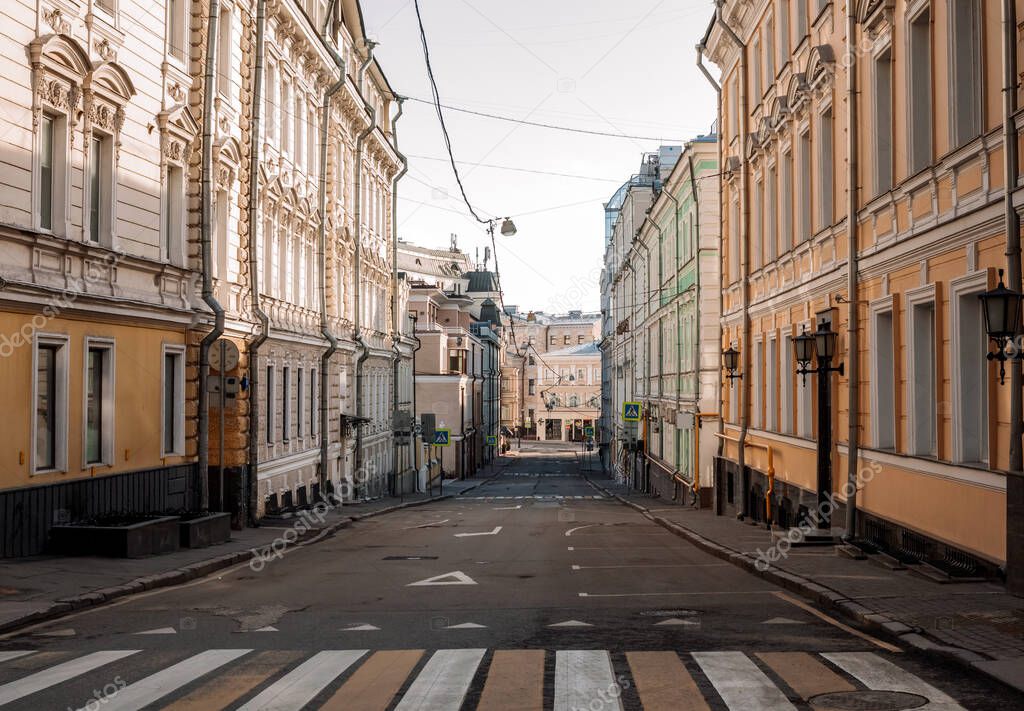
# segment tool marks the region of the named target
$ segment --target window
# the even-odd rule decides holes
[[[168,165],[164,199],[165,203],[163,251],[163,259],[171,263],[178,264],[182,261],[185,205],[184,194],[184,172],[182,167],[177,165]]]
[[[296,392],[296,411],[297,415],[296,419],[297,437],[301,439],[304,435],[305,400],[304,370],[300,367],[297,371]]]
[[[935,456],[937,452],[936,445],[935,337],[935,322],[934,289],[929,287],[925,296],[929,301],[915,299],[913,293],[908,293],[909,344],[908,355],[910,454],[922,456]]]
[[[67,406],[67,367],[68,347],[66,338],[61,336],[40,336],[36,340],[34,392],[35,413],[34,434],[35,444],[33,470],[39,472],[66,469]]]
[[[465,374],[466,372],[466,350],[449,350],[449,372]]]
[[[952,147],[959,147],[981,134],[982,128],[981,108],[983,99],[981,90],[983,65],[981,53],[981,10],[979,0],[951,0],[949,7],[952,68],[950,105],[952,109]]]
[[[185,437],[184,433],[185,419],[185,371],[184,364],[185,350],[183,346],[165,346],[163,352],[162,424],[162,456],[177,455],[185,455]]]
[[[104,244],[110,244],[111,228],[111,187],[113,182],[111,164],[113,160],[112,143],[110,136],[93,134],[89,142],[89,242],[99,244],[101,238]]]
[[[811,221],[812,209],[812,197],[811,182],[812,178],[811,143],[809,133],[805,132],[800,135],[798,140],[799,148],[799,164],[800,182],[798,200],[798,227],[799,231],[798,242],[810,239],[813,230]]]
[[[528,379],[528,395],[536,395],[536,383],[535,379],[530,378],[532,379]]]
[[[292,412],[290,367],[282,367],[282,435],[283,441],[288,442],[291,437]]]
[[[759,104],[762,97],[762,72],[760,68],[756,68],[751,74],[753,83],[752,90],[752,99],[749,104],[752,106]],[[750,51],[752,57],[757,58],[761,57],[761,49],[760,42],[756,38],[751,42]]]
[[[738,281],[740,273],[739,232],[739,207],[738,202],[735,198],[731,204],[730,212],[729,231],[729,245],[728,256],[730,283]]]
[[[310,369],[309,382],[310,424],[309,428],[311,437],[317,437],[318,427],[319,407],[317,398],[318,392],[317,373],[316,369]]]
[[[306,121],[304,103],[305,105],[304,96],[301,91],[296,90],[295,94],[294,103],[294,162],[301,168],[305,167],[305,162],[306,152],[304,141],[304,130]]]
[[[274,375],[274,366],[267,366],[266,371],[265,397],[266,405],[266,420],[265,424],[266,430],[265,435],[267,444],[272,445],[275,441],[276,410],[275,406],[276,402],[275,382]]]
[[[783,336],[780,354],[780,373],[781,377],[780,402],[781,419],[779,431],[784,434],[793,434],[793,379],[795,374],[793,364],[793,347],[792,336],[788,333]]]
[[[212,238],[213,242],[212,249],[214,259],[213,270],[213,277],[222,281],[227,280],[229,210],[230,212],[229,193],[225,190],[218,190],[214,198],[214,228]]]
[[[766,75],[765,82],[766,86],[770,85],[774,82],[776,71],[775,24],[773,17],[769,16],[766,22],[765,29],[765,65]]]
[[[550,345],[557,345],[557,337],[553,335],[550,338]]]
[[[983,316],[978,294],[987,288],[986,273],[982,273],[951,281],[950,300],[952,311],[952,354],[954,461],[968,463],[987,463],[989,458],[988,435],[988,391],[990,362],[986,358],[989,347],[983,324]]]
[[[755,270],[761,267],[763,263],[763,250],[767,245],[765,239],[765,227],[767,220],[765,214],[766,208],[764,196],[764,183],[757,180],[754,187],[754,202],[753,215],[755,222],[755,233],[751,241],[751,269]]]
[[[874,60],[873,81],[873,93],[874,111],[873,115],[874,131],[874,186],[876,195],[887,192],[892,186],[893,117],[892,112],[892,72],[891,49],[887,49]]]
[[[819,121],[819,129],[817,139],[819,158],[819,171],[820,175],[818,183],[820,190],[817,202],[819,209],[818,219],[820,228],[824,229],[832,225],[834,220],[834,127],[832,109],[830,108],[821,114]]]
[[[277,97],[277,83],[276,79],[277,75],[275,63],[267,62],[263,90],[264,94],[266,125],[266,135],[268,141],[273,142],[277,140],[278,132]]]
[[[910,134],[909,147],[910,173],[917,173],[931,163],[932,153],[932,67],[931,22],[929,8],[925,8],[909,24],[909,101],[908,124]]]
[[[52,231],[63,237],[66,228],[65,217],[67,162],[66,148],[67,144],[67,118],[62,115],[44,115],[40,123],[39,146],[38,150],[39,170],[38,211],[40,228]]]
[[[768,168],[764,194],[765,194],[765,207],[764,228],[766,233],[765,240],[766,245],[777,245],[779,240],[777,229],[777,203],[775,197],[777,193],[777,169],[774,164]],[[785,249],[781,249],[779,253],[787,251]]]
[[[291,143],[292,135],[291,120],[292,100],[291,83],[287,77],[282,76],[281,85],[281,93],[280,106],[281,110],[280,137],[280,146],[281,152],[287,155],[291,156]]]
[[[181,62],[185,62],[186,58],[187,30],[187,15],[189,0],[168,0],[168,29],[167,34],[168,38],[170,55]]]
[[[583,344],[585,339],[585,336],[581,334],[578,337],[578,344]]]
[[[87,465],[104,463],[111,464],[113,451],[113,409],[114,401],[113,378],[113,343],[90,340],[86,342],[84,401],[84,463]]]
[[[872,355],[872,371],[874,382],[871,389],[872,421],[874,447],[881,449],[893,449],[895,445],[895,379],[893,314],[890,299],[885,299],[887,306],[885,310],[873,309],[871,326],[873,331],[871,347]]]
[[[784,253],[790,250],[794,244],[793,237],[793,158],[791,150],[782,155],[779,200],[781,216],[780,221],[779,244],[778,248],[780,253]]]
[[[789,55],[792,49],[791,40],[790,17],[790,0],[782,0],[779,9],[779,40],[778,44],[779,60],[779,65],[782,66],[788,61]]]
[[[808,34],[809,30],[807,10],[807,4],[808,0],[795,0],[795,22],[796,40],[798,45]]]
[[[218,23],[217,71],[216,82],[218,93],[222,96],[230,99],[231,93],[231,63],[232,57],[233,17],[231,8],[222,6]]]
[[[773,337],[768,342],[768,357],[765,365],[766,369],[766,414],[765,429],[769,431],[778,431],[777,400],[778,347],[778,340]]]
[[[762,376],[762,368],[764,364],[764,345],[762,341],[755,342],[755,355],[751,367],[752,379],[751,377],[752,401],[751,426],[756,429],[760,429],[763,423],[762,412],[762,405],[763,401],[762,394],[763,381]]]
[[[568,335],[564,335],[563,338],[563,345],[569,345],[571,341],[570,336]]]

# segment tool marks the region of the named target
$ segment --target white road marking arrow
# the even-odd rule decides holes
[[[776,617],[769,620],[762,622],[762,624],[782,625],[783,624],[805,624],[804,622],[795,620],[789,618],[781,617]]]
[[[455,537],[466,537],[487,536],[496,535],[502,530],[503,526],[496,526],[493,530],[488,532],[484,532],[464,533],[454,534]]]
[[[456,625],[447,626],[443,629],[453,630],[466,629],[486,629],[486,626],[480,624],[468,622]]]
[[[655,626],[699,626],[698,622],[676,618],[671,618],[655,623]]]
[[[461,571],[455,571],[451,572],[408,584],[406,586],[433,586],[456,585],[474,585],[478,584],[470,577]]]
[[[496,507],[492,510],[518,510],[522,508],[522,507],[521,503],[520,505],[504,507]]]
[[[571,620],[563,622],[548,625],[549,628],[556,628],[579,627],[592,627],[592,624],[576,620]]]
[[[353,626],[341,629],[340,631],[344,631],[348,632],[353,631],[378,631],[381,629],[371,624],[359,624]]]
[[[133,634],[140,635],[163,634],[176,634],[176,629],[172,627],[165,627],[163,628],[158,628],[146,631],[142,631]]]
[[[270,625],[256,629],[251,631],[258,632],[275,632],[279,631],[277,627]]]
[[[34,636],[49,637],[70,637],[76,635],[76,631],[73,629],[67,628],[69,629],[62,629],[44,632],[35,633]]]

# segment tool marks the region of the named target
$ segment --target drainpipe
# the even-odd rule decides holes
[[[259,186],[258,174],[259,170],[262,120],[264,59],[265,53],[265,10],[266,0],[256,0],[256,46],[249,174],[248,233],[249,237],[248,262],[252,311],[259,324],[257,335],[248,343],[249,383],[248,391],[249,407],[249,428],[247,442],[249,467],[246,498],[249,526],[256,525],[256,514],[258,510],[258,487],[260,416],[259,398],[260,370],[258,358],[259,349],[269,337],[269,318],[262,309],[260,299],[258,248],[256,242],[258,215],[258,201],[256,197]]]
[[[344,87],[346,80],[343,59],[338,56],[331,45],[326,22],[323,31],[324,44],[328,49],[340,71],[338,80],[325,90],[323,100],[320,133],[319,197],[318,259],[320,267],[319,302],[321,318],[320,333],[329,344],[321,356],[320,377],[320,401],[319,405],[320,435],[319,469],[321,488],[324,489],[329,477],[329,446],[330,438],[329,423],[330,401],[329,395],[330,375],[330,361],[338,349],[338,341],[331,329],[327,301],[327,237],[326,233],[327,201],[327,167],[331,101],[334,95]]]
[[[849,421],[848,442],[848,495],[846,505],[846,540],[856,538],[857,522],[858,462],[859,458],[859,345],[858,279],[857,222],[859,168],[858,163],[857,116],[857,62],[851,62],[848,71],[848,148],[848,171],[847,240],[849,252],[848,261],[848,300],[847,359]],[[847,12],[847,38],[848,48],[854,47],[857,20],[855,8],[851,2]]]
[[[749,111],[747,91],[747,47],[722,17],[723,0],[716,0],[716,20],[740,51],[739,69],[741,74],[740,89],[740,120],[739,139],[741,168],[740,183],[741,208],[740,231],[740,261],[742,284],[742,343],[741,347],[742,361],[741,373],[749,374],[751,359],[750,349],[751,339],[751,325],[749,317],[749,281],[748,277],[749,261],[749,190],[748,185],[749,173],[745,151]],[[750,513],[749,499],[750,483],[745,461],[745,449],[749,423],[748,383],[743,383],[740,390],[740,434],[738,440],[738,466],[740,471],[743,491],[741,517],[746,518]]]
[[[704,39],[696,48],[697,52],[696,63],[698,68],[716,92],[716,99],[718,166],[719,174],[722,170],[724,165],[724,145],[721,137],[723,116],[722,109],[722,91],[721,86],[708,71],[703,62],[703,57],[706,50],[706,44],[717,18],[717,14],[711,21]],[[724,275],[720,266],[721,262],[719,258],[719,287],[718,291],[719,305],[719,351],[721,346],[722,324],[722,319],[724,315]],[[717,191],[719,206],[719,227],[724,213],[724,200],[720,184]],[[724,413],[724,407],[723,388],[719,384],[718,391],[718,410],[720,414]],[[721,458],[724,451],[725,439],[720,436],[717,440],[717,457]],[[724,417],[718,417],[718,435],[724,435]],[[719,243],[722,241],[719,234]]]
[[[400,351],[398,345],[401,338],[398,308],[398,274],[397,255],[398,232],[396,216],[397,212],[397,196],[398,182],[406,173],[408,169],[408,162],[406,157],[399,151],[396,125],[403,113],[404,97],[396,97],[398,109],[391,123],[392,139],[392,145],[403,167],[392,179],[392,236],[392,281],[391,300],[394,361],[393,366],[393,412],[397,414],[399,405],[398,385],[400,360]],[[393,465],[397,481],[399,445],[393,435]]]
[[[353,337],[361,349],[355,365],[355,390],[356,416],[360,418],[362,410],[362,373],[363,363],[369,358],[369,348],[362,335],[361,255],[362,229],[361,221],[362,205],[362,161],[364,141],[377,126],[377,117],[376,108],[367,104],[365,108],[370,118],[370,124],[357,136],[356,145],[354,188],[355,195],[354,216],[355,229],[354,268],[354,292],[355,298],[354,331]],[[365,72],[373,60],[373,50],[377,43],[366,41],[367,55],[358,72],[358,90],[362,95]],[[359,477],[362,466],[362,424],[357,424],[356,429],[355,458],[355,472]]]
[[[641,238],[636,243],[645,250],[645,266],[644,271],[645,281],[644,335],[644,368],[643,373],[644,377],[646,401],[642,422],[644,426],[643,439],[643,455],[641,462],[643,469],[643,483],[642,490],[644,494],[649,492],[649,472],[650,468],[649,457],[649,428],[647,424],[650,419],[650,346],[648,326],[648,320],[650,316],[650,250]]]
[[[413,328],[411,337],[416,341],[416,345],[412,352],[412,362],[411,366],[412,376],[412,401],[413,423],[415,427],[417,421],[416,376],[415,358],[422,345],[421,339],[415,335],[416,325],[418,319],[413,318]],[[413,469],[418,491],[417,443],[415,434],[410,432],[410,442],[411,464]],[[422,442],[421,442],[419,451],[422,451]]]
[[[209,394],[206,386],[210,370],[209,357],[210,346],[225,332],[225,312],[215,297],[212,282],[211,232],[212,226],[213,121],[214,77],[218,40],[219,0],[210,0],[208,23],[207,50],[204,73],[203,122],[203,132],[201,162],[201,220],[200,231],[201,243],[202,299],[214,314],[214,327],[201,341],[199,347],[200,365],[198,395],[198,463],[200,482],[200,509],[206,511],[209,507]]]

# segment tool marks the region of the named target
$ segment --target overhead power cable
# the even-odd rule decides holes
[[[424,103],[433,103],[441,126],[444,141],[450,164],[463,199],[471,215],[479,222],[487,225],[489,221],[480,217],[469,200],[456,165],[450,138],[447,128],[440,98],[430,59],[430,54],[418,0],[414,0],[414,4],[419,30],[424,59],[433,98],[432,102],[419,99],[415,100]]]
[[[469,165],[475,167],[503,170],[533,174],[576,179],[616,183],[620,184],[623,182],[621,178],[611,178],[533,169],[501,165],[457,160],[456,163],[462,165]],[[441,161],[447,162],[449,158],[418,155],[414,154],[407,154],[407,157],[420,160]]]
[[[491,119],[515,123],[534,127],[580,134],[612,138],[635,140],[644,140],[674,143],[686,143],[685,139],[665,137],[641,136],[579,128],[538,122],[453,106],[440,103],[439,99],[431,101],[415,97],[404,97],[412,101],[427,104],[434,104],[440,114],[440,108]]]

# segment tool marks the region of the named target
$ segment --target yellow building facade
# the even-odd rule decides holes
[[[711,23],[699,51],[721,68],[723,351],[731,347],[741,354],[734,378],[723,380],[723,427],[717,468],[719,509],[790,527],[814,514],[819,498],[818,447],[826,424],[834,434],[828,492],[839,504],[832,527],[853,523],[855,535],[899,556],[929,562],[948,573],[997,574],[1024,546],[1007,526],[1008,505],[1014,511],[1016,479],[1009,474],[1010,388],[999,384],[998,364],[990,363],[979,294],[997,285],[997,270],[1006,267],[1002,3],[967,0],[761,0],[727,0]],[[793,341],[823,326],[838,334],[834,367],[842,363],[845,372],[831,374],[831,408],[819,417],[819,375],[799,376]],[[848,481],[856,481],[856,518],[845,516],[850,507]]]

